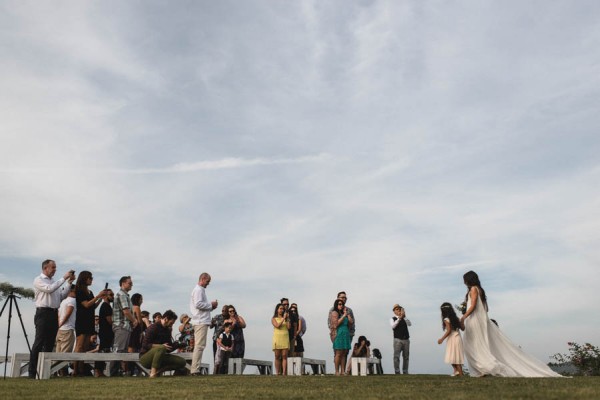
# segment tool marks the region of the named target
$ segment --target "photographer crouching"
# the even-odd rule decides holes
[[[175,370],[177,374],[184,374],[187,372],[186,367],[186,361],[179,356],[168,354],[178,348],[181,344],[172,341],[172,327],[178,317],[172,310],[166,310],[159,322],[151,324],[146,330],[140,354],[140,363],[146,368],[151,368],[150,378],[158,377],[161,373],[170,370]]]

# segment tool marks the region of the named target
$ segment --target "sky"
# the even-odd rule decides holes
[[[599,343],[600,231],[600,4],[596,1],[292,1],[112,1],[4,1],[0,2],[0,280],[30,288],[44,258],[56,259],[59,277],[69,269],[93,271],[95,294],[107,283],[114,289],[122,275],[132,275],[135,291],[144,295],[143,310],[189,313],[189,296],[201,272],[213,275],[206,294],[222,304],[233,304],[246,320],[246,357],[271,360],[272,312],[280,297],[291,298],[307,321],[306,357],[325,359],[333,372],[333,358],[326,324],[327,312],[339,291],[345,290],[356,318],[356,335],[365,335],[382,352],[384,373],[392,372],[392,305],[400,303],[411,321],[410,373],[447,374],[439,309],[443,302],[459,304],[467,293],[461,275],[476,270],[488,295],[490,315],[511,340],[543,361],[558,352],[567,352],[567,341]],[[13,312],[9,353],[26,351],[25,337]],[[29,342],[35,337],[32,300],[18,300]],[[5,349],[8,312],[0,321],[0,348]]]

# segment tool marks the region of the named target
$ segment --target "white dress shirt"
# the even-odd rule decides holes
[[[36,307],[41,307],[58,309],[62,300],[67,297],[70,288],[62,285],[67,281],[63,278],[61,278],[56,281],[42,273],[37,277],[35,279],[33,283],[34,289],[34,299]]]
[[[190,304],[191,321],[192,325],[210,325],[211,321],[210,311],[211,312],[213,308],[212,303],[208,301],[205,291],[205,288],[197,284],[191,293]]]

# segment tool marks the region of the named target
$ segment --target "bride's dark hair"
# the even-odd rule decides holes
[[[445,326],[444,319],[447,318],[449,319],[452,330],[457,330],[461,328],[460,322],[451,304],[446,302],[441,305],[442,329],[445,330]]]
[[[465,302],[469,301],[468,300],[468,295],[470,290],[473,286],[478,287],[481,298],[483,304],[486,310],[488,310],[487,298],[484,290],[481,286],[478,276],[474,271],[469,271],[463,275],[464,283],[468,286],[468,290],[465,296]]]

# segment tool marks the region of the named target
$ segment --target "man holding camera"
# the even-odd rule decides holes
[[[75,279],[75,274],[73,270],[68,271],[64,276],[56,281],[53,278],[57,268],[54,260],[45,260],[42,264],[42,273],[33,281],[34,291],[34,298],[36,309],[34,320],[36,331],[35,339],[31,351],[28,373],[29,378],[36,379],[38,359],[40,352],[51,352],[54,346],[58,329],[58,309],[62,300],[66,298],[69,293],[69,286],[64,284],[65,282],[72,283]]]
[[[405,309],[396,303],[393,307],[394,316],[390,320],[390,324],[393,330],[394,338],[394,351],[393,358],[395,374],[400,374],[400,354],[402,354],[403,362],[402,366],[403,374],[408,374],[410,344],[408,328],[411,324],[410,320],[406,319]]]

